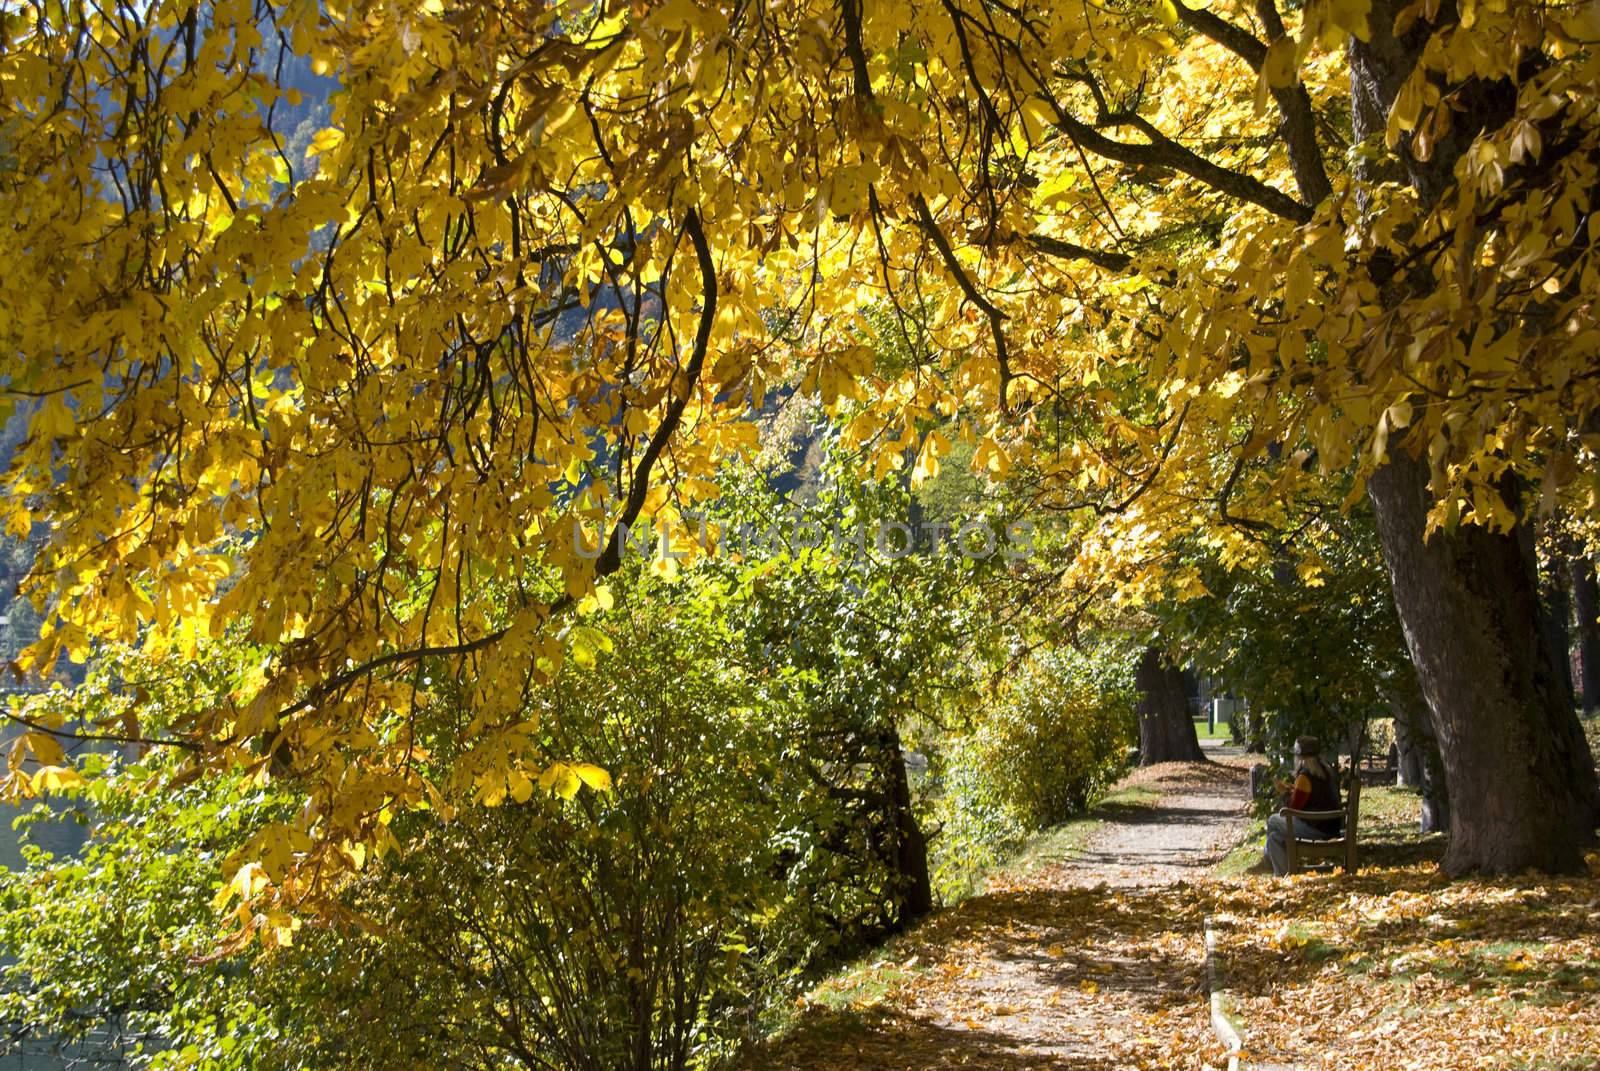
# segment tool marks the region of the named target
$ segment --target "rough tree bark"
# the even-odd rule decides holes
[[[902,743],[897,728],[891,728],[888,735],[889,767],[889,799],[894,837],[894,861],[898,899],[898,912],[894,922],[895,930],[901,930],[933,911],[933,901],[927,839],[917,820],[907,775]]]
[[[1443,863],[1447,872],[1509,873],[1532,867],[1551,873],[1583,870],[1583,849],[1592,839],[1596,785],[1592,760],[1580,726],[1563,697],[1540,622],[1533,570],[1515,535],[1500,535],[1472,525],[1423,539],[1430,498],[1426,465],[1398,451],[1368,481],[1399,615],[1438,738],[1447,784],[1455,789],[1452,805],[1453,834]]]
[[[1174,761],[1205,761],[1190,713],[1181,671],[1155,646],[1147,646],[1143,653],[1136,674],[1136,684],[1142,696],[1139,705],[1140,765]]]
[[[1589,717],[1600,711],[1600,619],[1600,587],[1597,583],[1595,561],[1585,555],[1574,555],[1569,560],[1572,600],[1576,618],[1576,635],[1580,666],[1578,687],[1581,692],[1584,714]]]
[[[1430,498],[1427,466],[1408,453],[1409,443],[1390,441],[1389,459],[1368,481],[1399,616],[1439,741],[1447,781],[1452,789],[1452,837],[1443,863],[1447,872],[1578,871],[1593,833],[1596,800],[1594,767],[1580,725],[1562,697],[1541,620],[1534,571],[1515,534],[1501,535],[1471,525],[1424,540]],[[1406,0],[1373,0],[1368,40],[1351,39],[1349,51],[1354,142],[1382,142],[1389,111],[1433,31],[1428,18],[1415,19],[1403,37],[1394,36],[1395,18]],[[1462,92],[1464,115],[1424,158],[1410,152],[1410,135],[1386,157],[1365,157],[1356,166],[1362,179],[1407,182],[1426,204],[1435,204],[1454,179],[1454,165],[1482,127],[1506,121],[1515,90],[1510,86],[1477,82]],[[1428,279],[1394,274],[1398,265],[1373,262],[1383,304],[1399,304],[1410,288],[1428,285]],[[1453,5],[1444,5],[1434,17],[1442,21],[1460,17]]]

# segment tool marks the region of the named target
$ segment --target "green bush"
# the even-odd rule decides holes
[[[1134,739],[1136,698],[1126,660],[1113,655],[1087,656],[1066,650],[1038,654],[1009,677],[995,703],[974,718],[969,730],[953,740],[946,758],[937,806],[941,832],[935,842],[937,880],[946,897],[965,886],[973,872],[993,864],[1028,835],[1081,813],[1124,769],[1127,748]]]
[[[616,650],[589,669],[570,664],[517,715],[537,721],[539,751],[550,758],[597,763],[610,774],[610,788],[564,799],[536,788],[511,793],[497,806],[464,806],[448,819],[425,812],[401,820],[396,834],[405,847],[352,891],[347,904],[373,931],[307,935],[304,949],[275,963],[276,1005],[295,1009],[309,1028],[293,1032],[299,1066],[342,1068],[556,1066],[582,1071],[671,1071],[704,1066],[735,1043],[816,922],[785,887],[793,861],[785,846],[803,836],[812,784],[766,714],[760,684],[726,661],[703,656],[729,643],[712,623],[661,604],[606,620]],[[440,688],[438,724],[457,721],[447,709],[455,700]],[[443,756],[452,744],[442,731],[429,750]]]
[[[27,867],[0,879],[0,1009],[12,1032],[38,1039],[35,1049],[109,1037],[144,1046],[128,1053],[129,1065],[167,1071],[300,1071],[443,1067],[482,1071],[558,1066],[579,1071],[672,1071],[705,1066],[734,1046],[773,997],[787,992],[812,947],[827,942],[824,908],[789,887],[803,869],[850,869],[857,862],[816,844],[818,829],[836,826],[836,806],[807,772],[808,747],[775,722],[776,691],[729,659],[706,657],[733,642],[715,621],[689,610],[638,597],[605,620],[615,648],[586,667],[573,660],[505,716],[525,726],[536,759],[596,763],[609,775],[609,789],[585,788],[567,800],[523,779],[487,806],[455,792],[452,805],[395,814],[390,828],[401,850],[373,857],[362,876],[316,919],[298,929],[287,948],[213,956],[221,921],[213,904],[227,858],[261,821],[289,817],[286,801],[235,775],[175,781],[180,757],[159,751],[94,783],[93,834],[80,859],[55,860],[30,848]],[[473,741],[475,681],[439,673],[415,727],[434,764],[422,772],[441,785]],[[163,794],[138,790],[153,779],[180,785]]]

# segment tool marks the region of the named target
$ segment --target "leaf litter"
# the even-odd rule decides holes
[[[1221,969],[1245,1033],[1245,1065],[1266,1068],[1447,1071],[1470,1067],[1572,1071],[1600,1066],[1600,855],[1591,856],[1588,875],[1447,881],[1434,865],[1443,840],[1410,834],[1412,798],[1402,790],[1372,789],[1363,795],[1362,867],[1355,876],[1326,871],[1282,879],[1216,876],[1211,866],[1245,835],[1245,758],[1209,764],[1168,764],[1137,771],[1122,783],[1158,788],[1158,803],[1117,809],[1072,858],[992,877],[982,892],[932,917],[883,949],[873,963],[836,978],[800,1000],[791,1026],[750,1053],[744,1066],[777,1071],[848,1068],[876,1071],[943,1069],[1103,1071],[1215,1068],[1226,1056],[1210,1028],[1204,969],[1204,919],[1217,923]]]

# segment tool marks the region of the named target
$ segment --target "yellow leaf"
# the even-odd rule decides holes
[[[33,774],[32,779],[33,788],[37,792],[57,791],[81,787],[87,782],[76,769],[71,767],[53,765],[44,767]]]
[[[269,882],[260,864],[255,862],[249,862],[239,867],[229,882],[220,888],[213,901],[213,906],[218,909],[225,907],[232,899],[237,898],[244,902],[250,902]]]
[[[1352,34],[1361,41],[1368,41],[1370,37],[1370,28],[1368,17],[1371,6],[1370,0],[1331,0],[1329,7],[1329,19],[1335,26]]]
[[[324,128],[313,137],[306,151],[307,156],[320,155],[336,147],[344,141],[344,132],[336,128]]]
[[[563,477],[567,483],[576,485],[582,481],[584,474],[584,457],[575,454],[569,458],[563,473]]]
[[[564,800],[570,800],[574,798],[581,787],[581,782],[569,768],[563,768],[555,780],[553,787],[554,793]]]
[[[1292,37],[1284,36],[1273,42],[1269,47],[1261,69],[1261,77],[1270,88],[1281,88],[1293,84],[1297,78],[1299,58],[1296,41]]]
[[[64,750],[59,741],[52,734],[41,732],[27,732],[22,739],[33,758],[43,766],[57,766],[64,761]]]
[[[609,773],[601,767],[587,763],[574,764],[571,768],[581,781],[593,790],[605,792],[612,791],[612,782]]]
[[[540,779],[540,786],[566,800],[571,800],[577,793],[583,783],[570,765],[562,763],[555,763],[546,769]]]

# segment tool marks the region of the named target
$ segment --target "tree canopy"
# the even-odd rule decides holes
[[[1285,503],[1334,475],[1389,474],[1373,500],[1428,702],[1445,719],[1450,658],[1419,624],[1428,606],[1520,623],[1526,604],[1489,616],[1474,570],[1521,568],[1505,553],[1525,511],[1564,500],[1593,511],[1597,143],[1594,5],[1315,0],[1288,12],[1269,2],[1010,5],[1001,1],[733,3],[215,3],[10,4],[0,21],[0,384],[30,428],[6,475],[8,531],[50,530],[26,586],[49,616],[17,671],[36,675],[107,642],[190,658],[226,634],[258,654],[217,701],[153,732],[136,707],[94,735],[188,751],[192,768],[242,767],[263,779],[292,778],[304,806],[254,846],[271,867],[242,871],[239,894],[297,904],[357,866],[397,810],[433,805],[415,720],[441,663],[478,690],[465,753],[510,776],[522,697],[609,642],[582,612],[606,605],[624,553],[616,525],[677,524],[720,493],[722,465],[755,450],[754,414],[775,390],[812,392],[845,422],[841,441],[875,478],[925,482],[963,438],[977,470],[1027,490],[1033,510],[1075,517],[1109,569],[1134,548],[1202,530],[1223,549],[1286,523]],[[1527,829],[1490,852],[1469,832],[1498,818],[1466,812],[1456,867],[1571,866],[1585,830],[1584,748],[1543,683],[1550,653],[1488,631],[1483,661],[1506,660],[1503,731],[1443,727],[1447,764],[1511,745],[1548,760],[1554,781],[1517,788],[1563,832],[1538,844]],[[300,150],[283,120],[303,104],[306,63],[329,99],[326,123]],[[17,743],[8,792],[31,791],[25,759],[58,769],[47,721]],[[535,780],[576,791],[580,775],[552,763]]]

